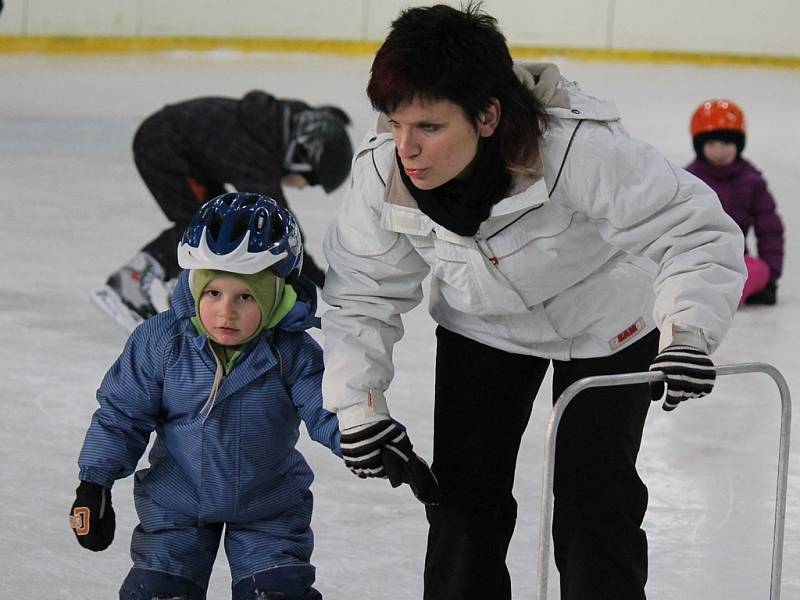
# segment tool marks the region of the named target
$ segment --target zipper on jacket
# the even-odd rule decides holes
[[[486,240],[481,236],[479,231],[474,237],[478,247],[482,254],[496,267],[498,266],[499,260],[493,253]]]
[[[209,349],[215,361],[216,369],[214,378],[208,399],[201,410],[200,414],[206,411],[203,421],[205,422],[214,406],[216,398],[225,378],[224,369],[220,360],[209,343]]]
[[[279,373],[282,380],[284,376],[283,369],[283,364],[281,352],[276,343],[275,344],[273,338],[269,343],[272,350],[278,361]]]

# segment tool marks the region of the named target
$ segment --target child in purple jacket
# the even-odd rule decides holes
[[[760,171],[741,156],[745,143],[745,119],[741,108],[730,100],[712,99],[702,103],[693,113],[690,129],[697,158],[685,168],[709,185],[717,194],[726,213],[735,220],[746,237],[752,227],[755,236],[757,248],[757,258],[748,252],[745,258],[748,274],[741,301],[747,304],[775,305],[776,299],[776,284],[782,273],[784,245],[783,225],[765,180]]]

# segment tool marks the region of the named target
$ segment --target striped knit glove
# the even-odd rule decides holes
[[[351,472],[361,478],[388,478],[393,488],[405,483],[409,484],[415,496],[425,504],[436,504],[439,500],[438,481],[426,462],[413,452],[413,447],[402,425],[391,418],[347,429],[341,433],[341,449],[345,464]]]
[[[674,410],[680,402],[690,398],[698,398],[708,394],[712,391],[716,376],[716,370],[714,364],[707,353],[695,347],[688,345],[673,344],[667,347],[656,356],[649,369],[651,371],[660,371],[666,375],[666,396],[661,407],[666,411]],[[664,393],[664,381],[650,384],[651,399],[655,401],[660,400]]]

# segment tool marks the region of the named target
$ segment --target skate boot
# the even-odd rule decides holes
[[[91,292],[91,296],[94,303],[128,331],[132,331],[143,320],[169,308],[169,300],[175,281],[169,282],[164,281],[164,269],[149,253],[139,252],[108,278],[106,285]]]
[[[170,302],[172,294],[178,282],[178,277],[168,280],[153,278],[148,292],[152,306],[157,313],[166,312],[170,307]]]
[[[134,568],[130,570],[119,591],[119,600],[206,600],[206,590],[193,582],[179,576],[148,569]]]

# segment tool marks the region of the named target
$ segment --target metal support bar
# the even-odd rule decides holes
[[[643,372],[617,375],[587,377],[573,383],[559,397],[550,414],[545,435],[544,470],[542,483],[539,540],[537,600],[546,600],[547,594],[552,521],[556,434],[560,420],[569,403],[581,392],[588,388],[661,382],[667,380],[662,372]],[[791,401],[789,389],[783,376],[774,366],[764,363],[743,363],[716,366],[717,376],[760,372],[769,375],[778,386],[781,402],[781,417],[777,480],[770,589],[770,600],[779,600],[781,583],[790,439],[791,415]]]

